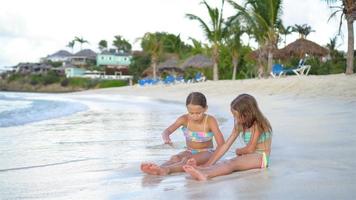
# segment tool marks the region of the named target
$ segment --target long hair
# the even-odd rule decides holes
[[[242,94],[237,97],[231,102],[231,109],[238,112],[240,116],[243,120],[243,122],[239,122],[237,129],[239,132],[241,131],[245,132],[245,130],[250,128],[255,124],[256,124],[258,129],[261,133],[265,132],[269,132],[272,133],[272,128],[269,122],[265,117],[260,110],[254,97],[248,94]]]

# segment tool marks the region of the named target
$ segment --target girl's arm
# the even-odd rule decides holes
[[[216,163],[226,152],[231,146],[238,136],[240,134],[236,131],[238,130],[234,127],[231,134],[225,143],[216,149],[216,150],[211,157],[204,165],[204,166],[208,166]]]
[[[215,118],[211,116],[212,117],[208,118],[208,123],[211,131],[213,132],[216,143],[217,143],[217,147],[219,147],[223,145],[225,143],[223,135],[220,130],[216,119]]]
[[[255,152],[258,141],[260,134],[261,134],[256,125],[253,125],[252,130],[251,128],[251,133],[252,135],[250,141],[245,147],[241,148],[239,148],[236,150],[236,154],[239,155],[247,154]]]
[[[171,140],[169,136],[177,129],[182,125],[183,125],[186,120],[186,116],[184,115],[181,116],[172,124],[162,132],[162,138],[165,144],[172,144]]]

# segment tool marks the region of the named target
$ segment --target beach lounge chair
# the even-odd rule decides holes
[[[197,82],[201,82],[205,81],[206,77],[201,73],[199,72],[195,74],[194,81]]]
[[[291,68],[291,69],[297,76],[304,75],[308,75],[309,72],[311,67],[310,65],[305,65],[305,61],[304,59],[300,59],[298,63],[297,67]]]
[[[273,78],[278,78],[276,77],[280,78],[281,75],[285,75],[287,72],[291,72],[294,70],[292,69],[286,69],[280,64],[274,64],[272,68],[272,69],[271,73],[270,73]]]
[[[174,84],[175,82],[175,77],[171,75],[167,75],[169,76],[165,76],[167,77],[163,80],[164,84],[169,85],[170,84]]]

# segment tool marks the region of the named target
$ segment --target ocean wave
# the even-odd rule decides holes
[[[20,96],[10,96],[0,95],[0,127],[6,127],[22,125],[29,123],[34,122],[66,116],[78,112],[83,111],[89,109],[86,105],[75,102],[70,102],[49,100],[33,99],[23,98]]]

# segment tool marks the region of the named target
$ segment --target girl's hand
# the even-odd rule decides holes
[[[238,150],[237,148],[235,152],[236,154],[236,155],[240,156],[244,154],[240,151],[239,147]]]
[[[172,142],[168,135],[164,133],[162,133],[162,138],[164,142],[164,144],[168,144],[172,145]]]

